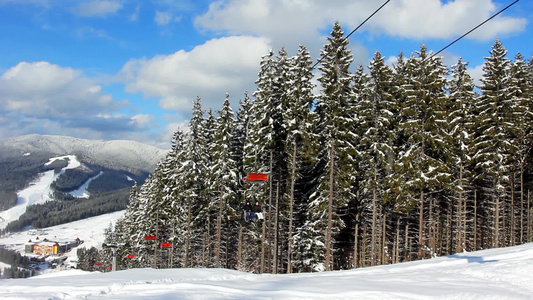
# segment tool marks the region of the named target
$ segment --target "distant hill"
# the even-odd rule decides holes
[[[65,136],[43,135],[32,134],[4,140],[0,140],[0,163],[3,162],[17,160],[23,161],[32,156],[52,158],[51,157],[66,155],[76,155],[87,162],[118,169],[129,170],[133,172],[138,171],[150,172],[154,170],[156,165],[164,156],[168,151],[134,141],[120,140],[102,141],[104,140],[89,140]]]
[[[51,158],[69,155],[74,155],[80,163],[79,167],[74,168],[63,171],[50,187],[53,192],[52,198],[65,203],[47,203],[30,211],[29,206],[26,215],[21,217],[19,224],[13,224],[12,229],[20,229],[21,227],[38,223],[54,224],[95,215],[124,208],[127,203],[128,194],[134,181],[140,185],[156,167],[158,163],[169,151],[133,141],[120,140],[108,141],[82,139],[64,136],[41,135],[33,134],[0,141],[0,212],[7,210],[17,205],[18,198],[17,193],[31,185],[44,172],[53,170],[57,173],[67,165],[68,160],[57,160],[50,164],[48,163]],[[90,196],[82,198],[76,197],[71,192],[81,189],[88,192]],[[54,215],[54,221],[49,217],[44,216],[45,211],[50,216]],[[68,210],[70,215],[68,217],[61,213]],[[38,215],[42,215],[39,220],[36,219]]]

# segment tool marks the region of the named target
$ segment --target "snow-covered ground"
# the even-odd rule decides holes
[[[68,169],[73,169],[79,167],[81,164],[74,155],[67,155],[69,156],[64,156],[52,158],[51,160],[44,165],[48,165],[57,160],[68,159],[68,165],[56,174],[53,169],[39,174],[39,178],[30,184],[30,186],[22,190],[17,193],[18,198],[17,201],[17,205],[10,209],[0,212],[0,228],[2,229],[6,227],[9,222],[17,220],[26,210],[29,205],[40,204],[53,199],[50,197],[51,192],[50,185],[62,174]]]
[[[74,270],[51,273],[26,279],[9,279],[0,281],[0,299],[207,299],[533,299],[533,243],[525,245],[467,253],[421,261],[343,271],[317,273],[282,275],[260,275],[220,269],[136,269],[105,273],[93,273]]]
[[[62,242],[73,241],[78,238],[84,242],[78,247],[84,247],[88,249],[94,246],[100,249],[104,239],[104,230],[107,228],[123,215],[125,211],[120,211],[89,218],[69,223],[36,230],[30,230],[21,232],[13,233],[0,239],[0,244],[9,249],[17,250],[24,255],[24,246],[30,239],[34,242],[38,236],[40,240],[47,238],[48,240]],[[76,247],[69,252],[65,254],[71,260],[76,260]]]

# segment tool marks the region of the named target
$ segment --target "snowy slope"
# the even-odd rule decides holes
[[[6,227],[9,222],[17,220],[26,210],[29,205],[41,204],[51,200],[51,184],[62,174],[68,169],[73,169],[78,167],[81,165],[75,156],[72,155],[64,156],[52,158],[44,165],[48,165],[57,160],[68,159],[68,165],[56,174],[54,170],[47,171],[40,174],[38,179],[30,184],[30,186],[22,190],[17,193],[17,205],[7,210],[0,212],[0,228],[2,229]]]
[[[533,299],[533,243],[525,245],[467,253],[421,261],[344,271],[304,274],[278,275],[259,275],[221,269],[136,269],[105,273],[92,273],[75,270],[52,273],[27,279],[0,280],[0,298],[5,299],[184,299]]]
[[[45,238],[55,241],[62,242],[72,241],[78,238],[84,242],[78,247],[84,247],[88,249],[92,247],[100,248],[104,240],[104,230],[117,221],[126,211],[120,211],[106,214],[77,221],[41,229],[36,231],[31,230],[22,232],[13,233],[8,236],[0,238],[0,245],[6,248],[15,250],[24,255],[24,246],[30,239],[35,241],[38,236],[41,240]],[[73,248],[71,251],[65,254],[69,259],[69,261],[77,261],[77,248]]]

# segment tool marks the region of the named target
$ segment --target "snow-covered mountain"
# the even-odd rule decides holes
[[[0,162],[35,155],[52,157],[66,155],[76,155],[80,158],[87,159],[92,163],[98,164],[107,167],[149,172],[153,171],[157,163],[165,156],[168,151],[134,141],[120,140],[105,141],[101,140],[89,140],[65,136],[43,135],[32,134],[3,140],[0,141]]]
[[[63,136],[38,135],[34,134],[0,141],[0,229],[15,231],[34,223],[51,222],[46,213],[57,214],[67,209],[62,215],[72,220],[121,209],[127,205],[128,192],[123,190],[131,188],[134,181],[140,185],[169,151],[133,141],[118,140],[113,141],[89,140]],[[66,200],[69,205],[43,207],[29,213],[28,209],[36,204],[43,204],[50,200]],[[53,223],[60,224],[66,220],[54,218]],[[21,221],[9,227],[9,222]],[[81,201],[68,201],[77,198]],[[84,202],[82,198],[86,198],[92,197]],[[24,221],[20,220],[25,213]]]

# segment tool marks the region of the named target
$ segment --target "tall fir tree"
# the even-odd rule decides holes
[[[283,230],[287,235],[287,273],[293,272],[293,262],[294,250],[301,242],[294,238],[295,230],[295,225],[299,227],[303,225],[302,220],[296,220],[296,216],[303,205],[307,204],[307,198],[305,184],[308,179],[306,176],[312,164],[312,157],[314,157],[314,150],[311,146],[316,139],[313,133],[314,127],[314,114],[312,110],[314,98],[313,92],[314,86],[311,80],[313,76],[311,68],[312,61],[309,52],[305,46],[300,45],[296,56],[291,59],[291,64],[288,76],[290,84],[287,88],[287,107],[284,119],[287,135],[285,143],[288,161],[287,170],[288,190],[285,194],[286,198],[284,202],[288,204],[288,223],[286,226],[287,230]]]
[[[455,220],[452,231],[455,235],[453,240],[455,252],[460,252],[472,249],[473,242],[466,237],[471,230],[468,224],[473,217],[472,212],[467,210],[473,206],[473,192],[472,187],[473,177],[472,168],[474,127],[474,112],[475,96],[473,79],[469,74],[467,70],[468,63],[464,62],[460,59],[452,68],[452,76],[448,83],[447,88],[449,95],[449,101],[447,107],[448,130],[449,130],[447,142],[449,146],[449,152],[447,156],[447,162],[451,167],[453,174],[453,182],[450,187],[451,191],[451,196],[454,202]]]
[[[321,75],[318,79],[321,85],[321,92],[316,102],[317,124],[317,132],[320,136],[318,158],[315,171],[317,187],[311,197],[309,206],[307,226],[311,229],[308,233],[312,235],[313,243],[311,256],[309,260],[315,270],[333,270],[334,236],[339,233],[345,225],[338,213],[341,210],[345,210],[349,200],[353,195],[352,189],[354,164],[354,147],[352,143],[357,140],[352,134],[354,121],[351,87],[353,74],[350,73],[349,68],[353,59],[340,24],[336,22],[333,27],[328,42],[321,51],[322,57]]]
[[[401,119],[399,124],[400,134],[399,156],[395,164],[396,169],[392,184],[397,195],[396,204],[397,209],[409,211],[417,204],[419,208],[419,226],[418,257],[422,258],[435,252],[434,245],[427,245],[434,240],[435,226],[431,210],[436,199],[427,199],[426,192],[442,187],[449,178],[450,172],[444,162],[445,142],[446,133],[444,129],[446,124],[444,105],[447,99],[444,88],[445,84],[446,69],[443,65],[440,57],[431,57],[427,50],[426,46],[422,45],[420,50],[416,52],[417,56],[412,55],[406,62],[406,68],[409,75],[406,84],[402,86],[405,102],[400,110]],[[429,205],[429,211],[425,215],[427,201]]]
[[[212,171],[215,178],[211,183],[215,196],[210,206],[217,210],[217,217],[215,261],[215,266],[228,268],[235,266],[232,255],[236,251],[232,251],[231,247],[236,244],[236,222],[240,216],[240,202],[237,196],[237,185],[238,176],[236,164],[234,160],[233,138],[234,130],[234,114],[230,106],[228,93],[218,114],[216,121],[216,129],[213,146],[211,151],[213,155],[213,166]]]
[[[485,214],[485,219],[490,220],[484,227],[482,246],[500,247],[502,240],[501,231],[502,213],[502,208],[509,196],[510,162],[513,145],[510,139],[510,117],[515,108],[509,93],[509,75],[510,61],[506,58],[507,51],[499,40],[496,40],[490,52],[491,56],[487,57],[483,67],[483,75],[480,88],[481,94],[476,103],[477,118],[475,144],[476,152],[475,156],[477,186],[481,198],[486,200],[481,205],[481,213]]]
[[[391,174],[391,166],[394,159],[394,145],[395,139],[394,135],[395,119],[398,113],[393,96],[394,87],[392,70],[385,63],[384,58],[378,50],[369,65],[370,75],[370,81],[359,98],[356,105],[359,123],[358,131],[361,138],[358,145],[361,180],[360,185],[365,188],[360,193],[361,199],[367,199],[371,207],[371,240],[370,245],[371,265],[375,265],[378,261],[377,255],[378,235],[382,218],[381,213],[386,190],[386,177]],[[381,235],[386,234],[381,231]]]

